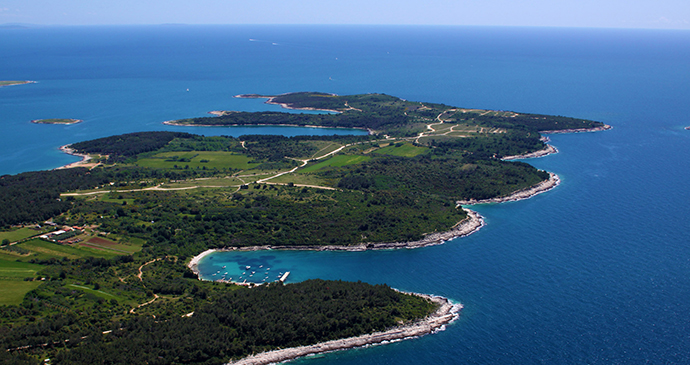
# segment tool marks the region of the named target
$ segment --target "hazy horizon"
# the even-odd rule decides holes
[[[193,3],[177,0],[140,2],[131,0],[90,2],[85,0],[67,0],[63,2],[43,2],[29,3],[23,0],[6,0],[0,3],[0,25],[154,25],[173,24],[196,25],[200,24],[217,25],[245,24],[250,25],[437,25],[464,26],[509,26],[605,28],[674,29],[690,29],[690,2],[678,0],[660,0],[656,2],[625,2],[620,0],[583,1],[565,0],[556,3],[544,0],[529,0],[525,2],[510,2],[502,0],[489,0],[482,2],[461,1],[450,3],[440,0],[429,0],[425,2],[380,0],[355,0],[345,3],[332,3],[314,0],[293,0],[254,2],[241,2],[222,0],[204,0]]]

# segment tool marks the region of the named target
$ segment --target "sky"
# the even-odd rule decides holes
[[[690,0],[441,0],[215,0],[0,0],[0,24],[76,25],[151,24],[361,24],[518,26],[690,29]]]

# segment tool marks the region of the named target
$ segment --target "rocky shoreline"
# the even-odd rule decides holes
[[[438,304],[439,308],[429,316],[417,322],[393,328],[389,330],[343,339],[329,341],[307,346],[274,350],[250,356],[227,364],[238,365],[264,365],[292,360],[314,354],[336,351],[406,339],[413,338],[433,333],[444,329],[446,325],[458,318],[458,312],[462,309],[462,305],[451,303],[447,298],[422,294],[410,293],[418,295]]]
[[[502,160],[506,161],[519,159],[536,158],[543,157],[549,155],[554,154],[559,152],[557,148],[551,145],[547,144],[546,148],[541,150],[525,154],[520,155],[508,156],[502,158]]]
[[[462,206],[479,204],[496,203],[523,200],[550,190],[554,188],[560,184],[560,178],[556,174],[549,172],[550,178],[531,187],[517,191],[508,196],[486,199],[477,200],[473,199],[457,201],[457,204]]]

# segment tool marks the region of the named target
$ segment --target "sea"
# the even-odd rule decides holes
[[[298,360],[294,364],[690,364],[690,129],[690,49],[690,31],[657,30],[502,27],[394,26],[205,26],[163,25],[156,26],[0,27],[0,80],[34,80],[33,84],[0,88],[0,175],[50,169],[78,160],[57,150],[60,145],[133,131],[174,130],[209,135],[362,133],[358,131],[293,128],[197,128],[163,126],[162,121],[207,115],[212,110],[280,110],[259,100],[232,98],[239,93],[276,94],[298,91],[320,91],[340,94],[383,93],[414,101],[426,101],[456,106],[559,115],[598,120],[614,127],[604,132],[550,135],[551,141],[560,153],[525,162],[560,175],[559,187],[524,201],[474,206],[487,224],[473,235],[428,248],[361,252],[270,251],[214,254],[201,261],[202,275],[207,278],[248,267],[267,278],[289,271],[288,283],[315,278],[384,283],[401,290],[441,295],[465,305],[458,320],[434,335],[383,345],[337,352]],[[31,124],[31,119],[74,118],[84,122],[68,126]]]

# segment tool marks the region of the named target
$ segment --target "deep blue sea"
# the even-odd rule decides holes
[[[379,92],[408,99],[471,107],[563,115],[599,120],[615,127],[605,132],[551,136],[560,153],[528,162],[559,175],[563,182],[554,190],[525,201],[476,207],[488,224],[474,235],[424,249],[354,253],[318,252],[265,252],[215,257],[201,265],[210,273],[221,259],[230,269],[234,261],[273,272],[291,271],[288,282],[314,277],[386,283],[398,289],[443,295],[465,304],[460,319],[439,334],[393,344],[345,351],[297,361],[302,364],[688,364],[690,358],[690,131],[682,129],[690,124],[690,31],[646,30],[471,27],[280,26],[135,26],[127,27],[50,27],[0,30],[0,80],[36,80],[36,84],[0,88],[0,174],[52,168],[76,160],[57,151],[59,145],[114,134],[147,130],[183,130],[195,133],[237,135],[251,133],[334,133],[324,130],[241,128],[170,128],[161,121],[205,115],[210,110],[278,110],[257,100],[231,98],[240,93],[274,94],[295,91],[321,91],[341,94]],[[82,118],[84,123],[67,126],[30,124],[32,118]]]

